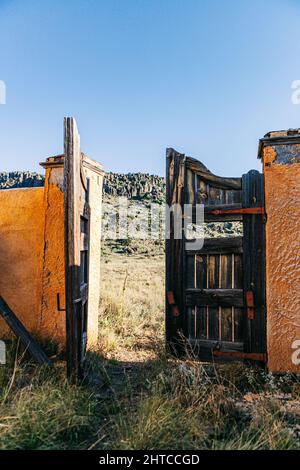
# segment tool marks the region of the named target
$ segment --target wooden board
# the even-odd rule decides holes
[[[179,354],[181,345],[181,336],[187,328],[184,319],[185,310],[184,295],[184,239],[175,239],[174,213],[171,212],[169,233],[166,233],[166,338],[168,346],[174,353]],[[185,160],[185,156],[172,149],[167,149],[166,162],[166,180],[167,186],[166,201],[169,207],[177,204],[182,207],[184,200]],[[175,296],[175,301],[179,312],[179,316],[174,316],[172,306],[169,305],[167,292],[173,292]],[[181,224],[181,232],[183,226]]]
[[[245,315],[245,329],[246,333],[245,342],[245,352],[254,353],[266,353],[266,304],[265,281],[265,221],[263,216],[254,214],[244,215],[243,222],[244,235],[243,239],[244,291],[246,296],[246,291],[252,291],[254,295],[254,301],[255,305],[254,312],[254,319],[249,321]],[[243,176],[243,207],[264,207],[264,188],[263,175],[257,171],[253,170]]]
[[[47,356],[37,342],[33,338],[24,326],[2,297],[0,297],[0,314],[7,324],[18,338],[26,349],[36,361],[40,364],[51,364],[51,362]]]
[[[75,382],[82,376],[86,349],[87,339],[88,295],[89,253],[89,230],[90,218],[89,195],[89,184],[84,176],[82,166],[82,156],[80,148],[80,139],[75,118],[65,118],[65,130],[64,145],[65,149],[64,174],[65,202],[65,243],[66,265],[66,319],[67,341],[67,373],[71,381]]]

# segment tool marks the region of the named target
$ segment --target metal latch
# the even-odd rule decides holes
[[[176,304],[174,295],[173,291],[169,291],[167,294],[167,296],[168,302],[171,307],[172,313],[173,316],[176,317],[180,316],[180,311],[177,305]]]
[[[254,320],[255,311],[254,310],[254,296],[253,291],[249,290],[250,291],[246,291],[246,299],[247,315],[247,319],[250,320]]]
[[[57,293],[57,310],[60,312],[66,312],[66,308],[62,308],[61,305],[60,299],[60,295],[61,294]]]

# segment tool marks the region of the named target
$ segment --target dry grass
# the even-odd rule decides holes
[[[181,361],[166,356],[164,349],[164,265],[162,257],[146,258],[135,256],[112,255],[103,259],[99,349],[89,355],[86,380],[80,387],[71,386],[65,381],[63,365],[58,363],[54,369],[39,368],[26,361],[12,348],[8,365],[0,368],[0,449],[63,449],[67,448],[124,449],[300,449],[300,381],[291,375],[276,377],[259,368],[237,364],[216,367],[212,364],[202,364],[191,359]]]
[[[93,391],[83,387],[78,387],[67,384],[64,367],[57,364],[55,368],[39,367],[24,360],[13,347],[10,351],[9,363],[0,369],[1,373],[0,380],[1,385],[0,406],[0,449],[54,449],[85,448],[87,440],[92,438],[92,433],[98,424],[98,404]]]
[[[102,297],[100,305],[100,348],[107,357],[116,357],[120,359],[124,355],[128,358],[128,354],[134,352],[136,357],[141,358],[146,355],[149,359],[149,350],[162,346],[164,331],[164,258],[161,256],[154,259],[136,256],[132,257],[113,255],[103,260],[102,279]]]

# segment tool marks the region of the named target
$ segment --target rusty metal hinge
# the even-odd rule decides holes
[[[173,316],[176,317],[180,316],[180,311],[177,305],[176,304],[174,295],[173,291],[169,291],[168,293],[167,291],[167,298],[168,302],[171,307],[172,313]]]
[[[259,214],[264,215],[265,211],[264,207],[254,207],[250,208],[230,209],[225,209],[223,210],[219,209],[215,209],[208,212],[207,214],[212,215],[217,215],[236,214],[242,214],[240,215],[247,214]]]
[[[254,320],[255,313],[254,306],[254,296],[253,291],[249,290],[250,291],[246,291],[246,299],[247,315],[247,319],[250,320]]]
[[[212,354],[216,357],[225,357],[240,359],[261,361],[263,362],[267,362],[267,354],[263,353],[248,353],[240,352],[234,351],[236,352],[230,351],[224,351],[214,350]]]

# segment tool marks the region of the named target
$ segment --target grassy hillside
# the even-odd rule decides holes
[[[162,256],[110,254],[102,257],[102,298],[100,308],[100,336],[98,349],[89,354],[85,382],[79,387],[69,385],[65,379],[64,363],[57,360],[53,369],[38,367],[28,361],[16,344],[11,348],[9,364],[0,367],[0,449],[7,449],[176,449],[300,449],[300,381],[288,374],[278,377],[268,374],[262,369],[241,364],[221,366],[199,363],[191,360],[181,361],[166,356],[164,349],[164,264]]]

